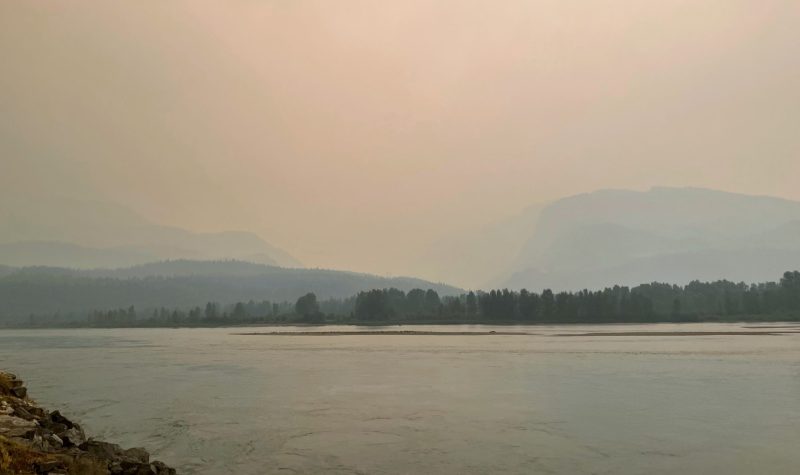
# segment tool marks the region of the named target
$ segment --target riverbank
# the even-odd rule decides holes
[[[0,329],[34,329],[139,328],[241,328],[266,326],[283,327],[315,327],[335,325],[342,326],[377,327],[418,325],[425,326],[489,325],[494,326],[611,325],[680,324],[715,323],[744,324],[800,324],[800,313],[782,313],[781,314],[759,315],[744,314],[732,316],[709,315],[654,315],[637,317],[631,316],[624,318],[595,317],[575,318],[556,318],[529,320],[525,319],[498,319],[478,317],[472,318],[447,318],[431,317],[376,320],[365,320],[329,315],[322,320],[313,322],[297,317],[289,317],[282,319],[265,318],[200,320],[191,322],[187,321],[167,321],[139,320],[114,324],[94,324],[84,321],[72,321],[59,324],[43,322],[35,325],[25,322],[0,324]]]
[[[492,331],[482,332],[468,331],[454,332],[442,331],[394,330],[379,331],[367,330],[365,331],[284,331],[231,333],[232,335],[249,336],[526,336],[541,335],[541,333],[529,332],[514,332]],[[669,336],[754,336],[762,335],[773,336],[787,334],[800,333],[797,327],[767,327],[775,330],[763,331],[664,331],[598,332],[574,333],[557,333],[549,335],[555,337],[589,337],[652,336],[656,337]]]
[[[49,474],[100,475],[173,475],[177,472],[160,461],[150,461],[150,454],[143,448],[123,449],[118,445],[93,439],[87,437],[80,425],[63,416],[59,411],[49,411],[39,406],[28,397],[24,382],[11,373],[0,371],[0,474],[27,475]]]
[[[453,332],[439,331],[393,330],[377,331],[369,330],[367,331],[284,331],[262,332],[251,332],[233,333],[233,335],[252,336],[357,336],[462,336],[516,335],[532,335],[536,333],[516,332],[507,332],[489,331],[485,332],[465,331]]]

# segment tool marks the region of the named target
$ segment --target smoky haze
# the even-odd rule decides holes
[[[309,1],[277,2],[3,2],[0,6],[0,162],[0,198],[4,214],[48,220],[41,203],[66,199],[118,205],[151,222],[203,233],[237,230],[253,232],[307,265],[386,274],[407,274],[473,287],[502,277],[493,262],[510,263],[545,203],[574,194],[608,188],[646,190],[655,185],[690,186],[800,200],[800,54],[800,3],[793,1],[471,1],[448,0],[436,2]],[[56,231],[39,239],[64,239]],[[474,258],[478,268],[463,265]]]

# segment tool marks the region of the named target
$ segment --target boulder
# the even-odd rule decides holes
[[[138,447],[134,448],[131,448],[123,451],[121,455],[124,458],[132,460],[138,463],[145,464],[149,464],[149,460],[150,454],[143,448]]]
[[[58,435],[54,434],[49,434],[47,437],[48,443],[53,447],[59,448],[64,446],[64,442]]]
[[[0,395],[14,395],[17,397],[21,397],[14,394],[14,389],[24,388],[24,383],[20,380],[17,379],[16,375],[10,373],[0,372]]]
[[[28,411],[24,406],[18,406],[13,408],[14,415],[20,418],[31,421],[36,419],[36,417]]]
[[[19,387],[16,387],[11,389],[11,393],[16,397],[23,399],[27,396],[27,388],[23,386]]]
[[[152,469],[154,474],[159,475],[176,475],[176,470],[159,461],[155,461],[150,464],[151,469]]]
[[[52,474],[54,470],[61,469],[66,469],[64,461],[60,460],[46,460],[44,461],[39,461],[34,463],[34,467],[37,473],[46,474]]]
[[[48,412],[37,406],[30,404],[26,404],[25,408],[28,412],[36,417],[40,421],[46,418]]]
[[[7,437],[25,437],[31,433],[37,426],[36,421],[29,421],[18,417],[6,415],[0,415],[0,435]]]
[[[128,460],[122,460],[119,462],[121,467],[123,475],[152,475],[151,468],[149,464],[143,464],[135,462]]]
[[[60,434],[68,430],[69,429],[66,425],[58,423],[54,423],[48,420],[44,420],[42,425],[53,433]]]
[[[84,433],[80,430],[74,427],[61,432],[57,435],[62,439],[63,443],[66,447],[79,446],[83,444],[86,440]]]
[[[40,434],[34,432],[31,438],[31,443],[30,447],[36,450],[43,452],[47,452],[50,450],[50,446],[46,439]]]
[[[61,424],[65,425],[69,429],[74,427],[74,424],[70,420],[65,417],[57,410],[50,413],[48,417],[52,423]]]
[[[80,449],[85,452],[98,458],[110,460],[115,459],[123,451],[119,445],[90,439],[79,446]]]

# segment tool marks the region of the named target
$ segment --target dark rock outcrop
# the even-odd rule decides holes
[[[160,461],[151,461],[149,452],[142,448],[124,449],[115,444],[87,438],[81,426],[67,418],[58,411],[46,411],[27,398],[27,390],[23,382],[14,375],[0,371],[0,475],[12,474],[27,475],[49,474],[54,475],[78,474],[95,475],[173,475],[177,472]]]

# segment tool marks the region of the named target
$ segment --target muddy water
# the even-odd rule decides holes
[[[0,330],[0,366],[25,378],[35,399],[82,421],[89,432],[127,446],[145,446],[157,457],[189,474],[332,473],[564,473],[796,474],[800,463],[800,334],[754,335],[624,335],[628,332],[690,332],[769,331],[747,324],[510,327],[401,327],[426,331],[527,332],[531,335],[414,335],[262,336],[234,335],[242,329]],[[308,330],[284,327],[247,329],[260,332]],[[312,329],[334,332],[335,326]]]

